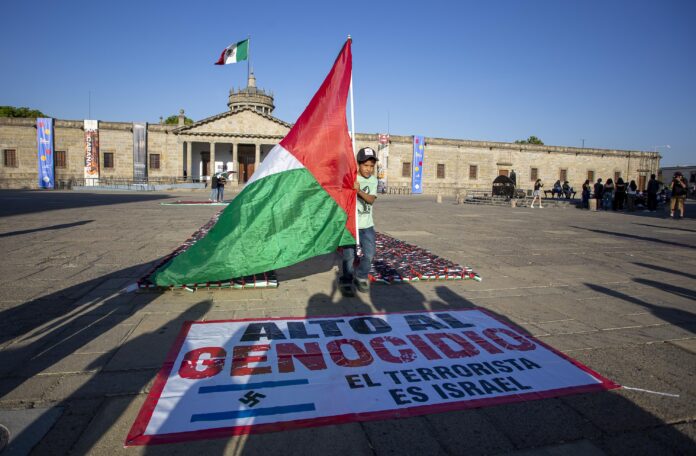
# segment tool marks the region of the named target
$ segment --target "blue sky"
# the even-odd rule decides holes
[[[3,6],[3,38],[0,42],[0,57],[4,63],[0,78],[0,105],[29,106],[61,119],[88,118],[90,90],[92,117],[103,120],[156,122],[183,109],[195,120],[225,111],[229,88],[246,86],[246,63],[220,66],[212,65],[226,45],[250,36],[252,63],[259,86],[275,93],[275,116],[293,123],[323,80],[348,33],[353,37],[356,131],[370,133],[389,131],[394,134],[511,142],[534,134],[549,144],[592,147],[637,150],[658,150],[663,156],[663,166],[696,161],[696,1],[531,0],[527,1],[288,1],[92,1],[6,2]]]

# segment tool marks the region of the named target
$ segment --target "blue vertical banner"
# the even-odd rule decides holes
[[[411,192],[414,194],[422,194],[422,179],[423,171],[422,173],[424,152],[424,136],[413,135],[413,151],[412,174],[412,188]]]
[[[37,131],[38,153],[38,184],[40,188],[54,188],[54,164],[53,153],[54,137],[53,118],[37,118]]]

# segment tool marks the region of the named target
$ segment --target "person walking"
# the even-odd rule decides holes
[[[606,210],[611,210],[612,208],[615,187],[612,179],[610,177],[604,186],[602,197],[603,208]]]
[[[227,174],[226,173],[224,168],[222,174],[221,172],[218,176],[218,189],[217,202],[223,202],[224,198],[224,188],[226,181]]]
[[[530,207],[534,209],[534,203],[538,198],[539,204],[539,208],[543,208],[542,204],[541,203],[541,189],[543,188],[543,184],[541,180],[542,179],[537,179],[534,185],[533,198]]]
[[[218,179],[217,174],[214,174],[211,178],[211,192],[209,200],[211,202],[217,202],[218,198]]]
[[[591,185],[589,179],[583,183],[582,188],[582,208],[586,208],[589,209],[589,202],[591,191]]]
[[[594,185],[594,197],[596,201],[596,206],[598,210],[602,208],[602,201],[604,186],[602,183],[602,179],[598,178],[596,183]]]
[[[676,172],[671,183],[670,188],[672,194],[670,204],[670,217],[673,218],[676,209],[680,209],[680,218],[684,219],[685,204],[688,188],[687,184],[681,172]]]
[[[651,173],[650,179],[647,185],[647,207],[650,212],[655,212],[657,208],[657,197],[659,189],[659,183],[656,179],[656,175]]]
[[[616,183],[613,204],[613,210],[618,210],[623,211],[625,203],[627,186],[621,177],[619,177]]]

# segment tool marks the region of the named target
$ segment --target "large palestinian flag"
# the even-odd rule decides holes
[[[156,271],[151,280],[159,286],[164,286],[211,282],[250,275],[288,266],[318,255],[331,252],[340,246],[355,244],[355,213],[356,193],[353,187],[357,171],[346,120],[346,102],[350,84],[352,66],[351,43],[350,38],[344,45],[331,70],[305,110],[285,138],[273,148],[238,196],[232,200],[210,232],[190,248]]]

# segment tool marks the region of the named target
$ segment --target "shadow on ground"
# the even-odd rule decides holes
[[[113,205],[156,200],[169,199],[169,195],[154,192],[149,194],[137,193],[90,193],[84,192],[33,190],[0,190],[0,217],[10,216],[65,209],[86,208],[94,206]],[[37,193],[41,193],[41,197],[37,199]]]

